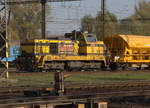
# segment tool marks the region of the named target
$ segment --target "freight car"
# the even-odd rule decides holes
[[[15,61],[20,54],[20,47],[18,46],[12,46],[11,48],[10,46],[9,52],[10,50],[8,58],[8,62],[12,62],[11,63]],[[2,61],[6,62],[6,58],[5,56],[2,60]]]
[[[14,67],[15,69],[15,61],[20,54],[20,47],[18,46],[11,46],[9,49],[9,56],[8,57],[9,67]],[[6,57],[0,57],[1,62],[0,63],[0,67],[4,67],[4,64],[2,64],[6,62]]]
[[[150,38],[149,36],[145,36],[129,35],[112,35],[104,38],[104,42],[107,48],[108,53],[110,54],[109,57],[110,65],[108,66],[112,69],[110,70],[115,70],[119,67],[123,67],[121,68],[124,69],[127,67],[134,67],[138,69],[139,69],[143,68],[141,67],[148,68],[150,67]]]
[[[28,40],[21,43],[21,51],[22,49],[21,55],[17,60],[17,65],[18,69],[23,70],[29,71],[48,70],[63,70],[82,69],[96,69],[105,68],[106,63],[104,51],[104,45],[102,41],[98,41],[96,37],[96,35],[87,33],[77,32],[73,32],[71,33],[66,33],[65,35],[65,39],[40,39]]]

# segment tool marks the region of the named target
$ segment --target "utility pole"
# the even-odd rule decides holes
[[[5,39],[6,44],[5,42],[6,47],[5,45],[6,49],[6,63],[5,64],[6,68],[5,73],[5,78],[8,78],[9,77],[8,68],[8,53],[9,49],[8,48],[8,35],[7,28],[8,22],[7,24],[8,20],[7,15],[8,15],[7,10],[8,12],[7,7],[7,3],[6,5],[7,0],[5,0],[5,34],[6,36],[5,37],[6,41]]]
[[[102,20],[101,18],[102,24],[102,40],[105,36],[105,22],[106,8],[106,0],[101,0],[101,12]]]
[[[8,21],[7,14],[8,16],[7,10],[8,12],[7,7],[7,3],[6,5],[7,0],[1,0],[1,2],[5,3],[2,5],[0,5],[0,63],[4,65],[4,66],[3,70],[2,67],[0,71],[0,76],[3,77],[8,78],[8,41],[7,26],[7,19]],[[6,58],[6,60],[4,63],[3,59]]]
[[[46,29],[45,31],[46,26],[45,21],[46,23],[45,19],[46,15],[45,17],[45,5],[47,1],[45,0],[41,0],[40,3],[41,1],[42,9],[42,29],[41,34],[43,39],[47,38],[46,37],[46,32],[45,34]]]

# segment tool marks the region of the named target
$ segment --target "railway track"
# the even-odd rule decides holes
[[[58,104],[63,103],[68,104],[72,104],[72,102],[76,103],[81,102],[87,102],[87,100],[98,100],[107,99],[115,97],[119,98],[120,97],[124,97],[128,96],[127,97],[150,96],[150,90],[133,90],[131,91],[125,91],[109,92],[97,93],[81,94],[80,95],[78,94],[67,95],[61,96],[49,96],[33,97],[26,97],[14,98],[4,99],[0,99],[0,106],[4,106],[17,105],[23,105],[34,104],[32,103],[37,104],[43,104],[47,103]]]
[[[89,84],[71,84],[71,86],[67,85],[66,88],[66,93],[70,93],[72,94],[77,93],[75,94],[89,93],[93,92],[94,93],[101,93],[109,91],[113,92],[113,91],[117,92],[115,91],[123,91],[121,90],[125,91],[138,90],[150,90],[150,81],[146,81],[140,80],[142,81],[136,80],[134,81],[126,81],[106,82],[101,83]]]
[[[142,81],[136,80],[134,81],[121,81],[111,82],[93,83],[81,83],[69,82],[65,82],[65,90],[64,95],[81,94],[88,94],[96,93],[113,92],[126,91],[141,90],[150,90],[150,81],[146,81],[140,80]],[[37,86],[33,85],[15,86],[0,87],[0,95],[1,97],[6,96],[12,95],[13,93],[13,96],[17,95],[19,92],[24,98],[24,93],[31,93],[30,95],[32,96],[32,93],[41,91],[43,91],[41,93],[45,93],[47,92],[43,92],[44,91],[48,91],[47,93],[49,93],[45,95],[53,95],[55,88],[54,89],[54,84],[50,84],[48,85],[39,85],[41,86],[35,85]]]
[[[10,86],[0,87],[0,108],[1,106],[20,105],[26,105],[34,103],[34,104],[53,103],[58,104],[63,103],[70,104],[73,102],[85,102],[89,99],[97,100],[114,98],[123,97],[131,97],[150,96],[150,81],[136,80],[134,81],[119,81],[113,82],[93,83],[81,83],[69,82],[65,82],[65,91],[62,96],[59,96],[55,95],[55,89],[53,84],[38,86],[33,85],[15,86]]]

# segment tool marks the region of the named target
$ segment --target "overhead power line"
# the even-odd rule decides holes
[[[65,2],[78,1],[82,1],[80,0],[7,0],[6,3],[2,1],[1,0],[0,5],[6,5],[4,4],[9,5],[13,5],[28,4],[37,3],[41,3],[42,9],[42,22],[41,20],[42,24],[42,31],[41,29],[42,33],[41,31],[42,35],[41,33],[43,39],[44,37],[45,39],[46,33],[45,34],[46,30],[46,26],[45,21],[46,23],[45,19],[46,21],[45,16],[45,4],[48,2]]]
[[[25,4],[37,3],[48,2],[64,2],[77,1],[81,1],[79,0],[7,0],[6,4],[8,5],[12,5]],[[4,1],[3,3],[1,0],[0,5],[4,5]]]

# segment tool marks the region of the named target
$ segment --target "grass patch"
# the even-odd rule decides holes
[[[66,80],[70,81],[85,82],[97,82],[112,81],[120,81],[135,80],[150,80],[150,73],[141,75],[142,74],[127,73],[118,73],[120,74],[112,73],[106,74],[102,73],[99,73],[95,74],[78,74],[74,75]]]
[[[54,81],[53,79],[53,75],[51,74],[39,74],[41,75],[37,74],[25,74],[21,75],[23,74],[19,74],[11,75],[10,73],[10,77],[8,78],[17,80],[16,86],[17,85],[40,85],[49,84]]]
[[[87,72],[83,72],[79,73],[71,73],[73,74],[69,77],[65,79],[65,81],[82,82],[82,83],[86,82],[95,83],[109,81],[119,81],[136,80],[150,80],[150,73],[148,72],[141,72],[143,73],[137,72],[130,72],[132,73],[128,72],[124,73],[119,72],[119,73],[106,72],[100,73],[96,72],[94,73],[90,72],[86,73]],[[49,84],[54,81],[53,73],[37,73],[31,74],[33,73],[26,73],[28,74],[24,73],[25,74],[20,73],[14,74],[15,73],[11,74],[10,72],[10,77],[8,77],[12,80],[16,80],[18,81],[14,83],[8,82],[10,83],[7,83],[7,85],[40,85]],[[6,82],[0,82],[1,85],[5,84],[6,86],[6,83]]]

